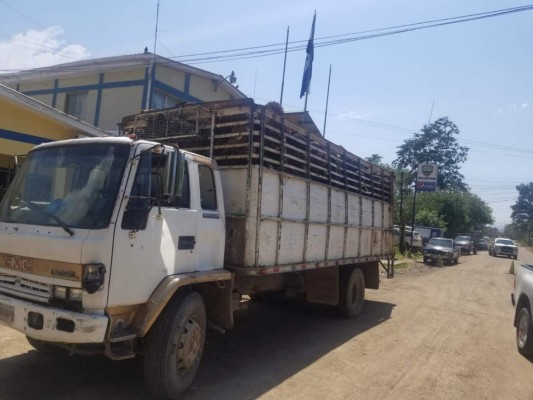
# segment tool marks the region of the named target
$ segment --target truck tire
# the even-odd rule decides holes
[[[41,340],[33,338],[29,336],[25,336],[28,342],[33,348],[41,353],[48,354],[54,354],[67,353],[64,349],[54,345],[54,344]]]
[[[144,375],[145,383],[149,391],[161,398],[176,398],[188,388],[194,379],[200,363],[204,347],[206,327],[206,314],[204,302],[202,296],[194,291],[177,295],[169,302],[155,323],[148,335],[147,351],[144,360]]]
[[[351,319],[355,318],[361,314],[364,305],[365,289],[365,285],[363,272],[359,268],[355,268],[350,271],[349,269],[343,270],[341,269],[339,286],[339,311],[344,318]]]
[[[527,357],[533,356],[533,326],[531,318],[529,311],[525,306],[520,311],[518,315],[517,325],[516,332],[516,340],[518,352],[523,355]]]

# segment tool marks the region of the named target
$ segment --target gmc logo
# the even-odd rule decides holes
[[[4,257],[3,262],[3,266],[4,268],[18,271],[27,272],[32,272],[32,266],[31,268],[32,260],[30,259],[23,258],[17,257]]]

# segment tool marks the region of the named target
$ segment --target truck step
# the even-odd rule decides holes
[[[137,336],[133,330],[129,329],[122,329],[122,330],[114,332],[111,335],[107,344],[106,342],[105,355],[109,358],[115,360],[122,360],[131,358],[135,357],[134,346],[135,340]]]
[[[135,353],[131,348],[124,346],[113,348],[106,346],[105,355],[109,358],[113,360],[123,360],[133,358],[135,357]]]
[[[129,329],[122,329],[124,330],[117,331],[112,333],[110,339],[109,338],[110,343],[116,343],[123,342],[135,339],[137,335],[136,334],[133,330]]]

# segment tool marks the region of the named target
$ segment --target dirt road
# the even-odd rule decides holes
[[[257,303],[237,316],[236,328],[225,335],[209,332],[204,360],[195,383],[182,399],[250,400],[255,399],[454,399],[533,399],[533,363],[517,354],[512,323],[514,310],[509,300],[514,277],[508,273],[512,260],[491,257],[484,251],[475,256],[462,256],[459,265],[440,268],[422,267],[415,271],[397,274],[395,279],[383,282],[380,291],[368,291],[364,315],[353,321],[339,319],[330,309],[289,302],[285,307]],[[0,399],[100,399],[151,399],[143,388],[141,359],[117,363],[100,357],[63,357],[42,355],[32,350],[23,336],[0,326]],[[518,262],[533,262],[533,255],[522,249]]]

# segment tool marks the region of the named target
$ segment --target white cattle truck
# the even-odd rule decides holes
[[[247,100],[190,105],[127,117],[121,125],[122,137],[74,139],[40,145],[31,150],[0,205],[0,322],[26,335],[30,344],[40,351],[67,349],[73,354],[103,353],[114,361],[143,355],[146,386],[159,397],[176,398],[194,380],[202,355],[206,329],[210,326],[221,333],[234,326],[234,312],[252,297],[291,292],[310,302],[336,306],[346,318],[354,318],[362,312],[365,288],[378,289],[380,265],[393,277],[392,195],[393,175],[289,121],[286,116]]]

